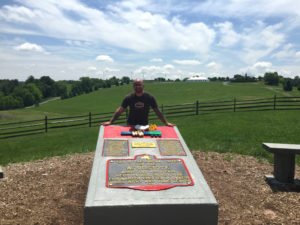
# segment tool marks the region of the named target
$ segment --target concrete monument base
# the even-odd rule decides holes
[[[153,138],[145,137],[141,138],[123,137],[123,138],[104,135],[106,127],[101,126],[85,204],[84,211],[84,225],[91,225],[101,224],[110,225],[154,225],[181,225],[185,224],[192,225],[215,225],[218,221],[218,204],[214,196],[206,182],[192,155],[176,127],[172,128],[175,133],[175,138],[164,138],[164,131],[161,138]],[[155,146],[153,147],[134,147],[132,146]],[[167,142],[160,143],[158,140],[167,140]],[[135,142],[141,142],[144,144],[138,144]]]

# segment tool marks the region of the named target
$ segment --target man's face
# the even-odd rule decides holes
[[[143,93],[144,86],[142,81],[135,81],[133,85],[134,85],[134,91],[137,93]]]

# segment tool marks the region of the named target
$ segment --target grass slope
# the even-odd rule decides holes
[[[300,127],[296,125],[300,123],[299,111],[267,111],[263,112],[230,112],[207,114],[201,114],[197,116],[170,118],[170,122],[176,123],[183,137],[191,150],[230,152],[245,154],[272,159],[272,154],[266,152],[261,146],[262,142],[300,143]],[[64,155],[69,153],[95,151],[99,127],[89,128],[84,127],[80,128],[59,129],[51,130],[46,134],[0,140],[0,166],[12,162],[27,161],[57,155]],[[294,96],[299,96],[299,90],[287,93],[278,87],[267,87],[260,83],[230,84],[224,85],[218,81],[209,83],[146,83],[146,90],[154,94],[157,98],[159,105],[166,105],[200,101],[228,100],[233,98],[244,99],[272,97],[275,93],[279,96],[289,95]],[[119,105],[123,96],[132,91],[131,85],[109,88],[74,98],[52,102],[33,109],[16,110],[0,112],[8,117],[5,121],[42,118],[44,115],[53,116],[85,114],[89,112],[103,112],[114,111]],[[152,123],[161,124],[155,119]],[[300,162],[298,157],[296,162]]]
[[[196,83],[178,82],[168,82],[164,83],[145,83],[145,90],[155,95],[159,105],[168,105],[186,103],[191,103],[197,100],[204,102],[220,100],[231,100],[235,97],[238,99],[247,99],[271,97],[275,94],[278,96],[299,96],[300,92],[295,89],[291,92],[283,92],[281,87],[276,87],[266,86],[262,83],[229,83],[225,85],[221,82]],[[96,113],[107,112],[113,112],[121,103],[124,96],[132,91],[132,84],[105,89],[101,89],[97,91],[72,98],[50,102],[31,109],[24,109],[5,111],[0,111],[0,114],[2,114],[11,120],[25,120],[38,119],[42,118],[46,115],[49,117],[56,117],[70,115],[75,115],[88,114],[88,112]]]

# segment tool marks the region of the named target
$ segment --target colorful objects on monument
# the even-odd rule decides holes
[[[162,135],[163,134],[159,131],[148,131],[144,132],[140,131],[133,131],[129,132],[121,132],[121,134],[122,136],[131,135],[134,137],[141,137],[146,136],[157,137],[161,137]]]
[[[157,128],[156,124],[150,124],[149,129],[151,131],[155,131]]]
[[[145,130],[148,130],[149,129],[149,125],[136,125],[135,128],[137,130],[143,130],[141,131]]]

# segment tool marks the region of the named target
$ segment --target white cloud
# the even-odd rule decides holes
[[[32,43],[27,42],[25,43],[24,43],[20,45],[14,47],[15,50],[20,51],[24,51],[39,52],[45,52],[45,50],[40,46],[36,44],[32,44]]]
[[[114,61],[110,56],[106,55],[100,55],[98,56],[97,56],[95,60],[99,61],[108,62],[114,62]]]
[[[88,69],[88,71],[96,71],[97,69],[97,68],[93,66],[89,66]]]
[[[218,28],[219,28],[220,36],[221,36],[218,45],[224,47],[228,47],[232,46],[237,43],[240,39],[241,38],[240,35],[233,30],[233,26],[231,22],[227,21],[223,23],[220,23],[213,25]]]
[[[153,58],[149,61],[152,62],[161,62],[164,61],[160,58]]]
[[[151,52],[166,49],[174,49],[200,53],[204,53],[208,51],[215,38],[215,31],[205,24],[200,22],[194,23],[186,23],[175,17],[168,20],[168,18],[162,14],[153,14],[136,6],[132,6],[135,2],[129,1],[118,3],[112,2],[106,11],[88,7],[88,6],[76,0],[62,1],[55,0],[43,1],[26,1],[19,2],[22,6],[13,5],[4,7],[0,9],[0,20],[4,21],[4,26],[13,27],[18,24],[26,25],[28,31],[36,32],[40,35],[63,39],[98,42],[99,43],[125,48],[139,52]],[[69,16],[66,12],[72,13],[76,18]],[[147,6],[147,1],[143,1],[142,6]],[[13,29],[6,29],[7,32],[14,32]]]
[[[296,60],[299,61],[300,61],[300,51],[296,52]]]
[[[202,3],[198,4],[193,8],[192,12],[199,12],[220,17],[232,17],[237,18],[254,17],[252,16],[264,18],[275,16],[295,16],[295,15],[299,16],[300,14],[298,9],[300,8],[300,2],[297,0],[284,0],[286,1],[278,0],[258,0],[244,1],[230,0],[226,1],[212,0],[207,0]]]
[[[113,68],[107,68],[109,67],[105,68],[105,70],[103,71],[108,72],[118,72],[121,70]]]
[[[253,65],[253,68],[261,69],[262,68],[267,68],[265,69],[271,68],[272,64],[273,63],[267,62],[261,61],[263,62],[258,62]]]
[[[240,72],[249,74],[250,75],[255,75],[260,76],[264,75],[265,72],[276,71],[276,70],[273,66],[271,62],[259,61],[250,66],[246,68],[241,69]]]
[[[270,57],[272,58],[276,58],[282,61],[286,60],[290,62],[291,63],[295,62],[299,62],[300,60],[300,52],[295,50],[293,45],[290,43],[285,45],[284,45],[281,50],[275,53]]]
[[[144,76],[144,79],[153,79],[157,77],[166,77],[172,79],[180,78],[182,73],[180,70],[176,70],[176,69],[173,65],[169,64],[162,66],[143,66],[139,68],[134,71],[135,77],[136,78],[143,78]]]
[[[175,68],[173,65],[169,64],[168,64],[163,67],[163,68],[167,70],[171,70]]]
[[[198,60],[173,60],[173,62],[181,65],[198,65],[203,64]]]
[[[206,67],[213,68],[217,66],[217,63],[215,62],[211,62],[207,64]]]
[[[242,34],[241,33],[242,48],[239,54],[241,59],[248,64],[253,64],[258,61],[263,57],[270,56],[268,55],[281,46],[284,42],[286,37],[283,33],[278,30],[282,27],[282,24],[278,24],[267,26],[259,20],[256,25],[250,28],[245,28]]]

